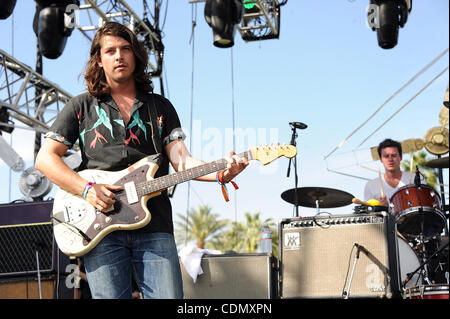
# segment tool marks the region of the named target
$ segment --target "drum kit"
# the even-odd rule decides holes
[[[354,214],[378,212],[383,211],[394,215],[397,230],[398,260],[402,294],[404,299],[449,299],[449,267],[448,228],[447,224],[448,214],[448,205],[443,205],[439,193],[432,187],[419,182],[401,187],[391,196],[389,207],[383,206],[355,205]],[[335,208],[345,206],[356,202],[354,196],[346,192],[336,189],[320,187],[298,187],[287,190],[281,194],[282,199],[296,206],[316,208],[318,215],[321,208]],[[426,166],[433,168],[449,168],[449,158],[445,157],[427,162]]]

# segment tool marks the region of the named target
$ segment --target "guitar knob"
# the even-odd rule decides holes
[[[105,222],[108,223],[110,223],[112,220],[112,218],[108,216],[108,217],[105,218]]]
[[[101,229],[101,225],[97,223],[95,224],[94,225],[94,229],[97,230],[97,231]]]

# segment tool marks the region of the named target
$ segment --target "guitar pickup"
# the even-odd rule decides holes
[[[126,193],[128,203],[131,204],[137,203],[139,200],[139,198],[136,190],[135,183],[132,181],[124,184],[124,188]]]

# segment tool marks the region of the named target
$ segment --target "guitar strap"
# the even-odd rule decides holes
[[[159,134],[157,123],[157,111],[155,98],[155,94],[151,93],[153,103],[153,107],[150,106],[150,103],[147,103],[147,107],[148,113],[150,120],[151,129],[152,133],[152,139],[156,152],[162,154],[162,140]]]

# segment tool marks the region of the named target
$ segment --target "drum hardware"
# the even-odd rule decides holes
[[[361,205],[355,205],[353,209],[355,214],[369,213],[384,212],[382,211],[386,212],[388,211],[388,207],[386,206],[379,206]]]
[[[428,284],[432,284],[428,277],[427,276],[427,271],[425,270],[425,266],[434,258],[438,256],[448,245],[448,240],[447,243],[443,244],[440,248],[427,259],[418,267],[412,272],[407,274],[407,278],[403,281],[402,286],[403,288],[407,284],[414,275],[416,273],[420,270],[422,270],[424,276],[424,280],[427,281]]]
[[[434,284],[432,285],[426,285],[420,286],[410,287],[406,289],[404,295],[404,299],[449,299],[449,285]]]

